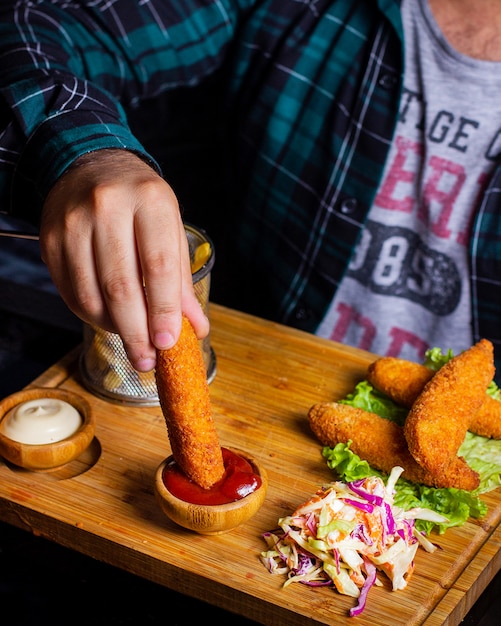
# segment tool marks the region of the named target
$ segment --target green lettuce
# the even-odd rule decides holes
[[[433,371],[437,371],[454,356],[452,350],[448,350],[444,355],[440,348],[435,347],[427,351],[425,355],[424,365],[433,370]]]
[[[395,504],[405,510],[418,506],[422,506],[433,510],[448,518],[448,522],[439,524],[420,520],[416,522],[418,528],[428,534],[435,526],[438,533],[443,533],[447,528],[464,524],[469,517],[482,518],[487,512],[487,506],[478,496],[501,486],[501,441],[487,438],[468,432],[458,452],[480,476],[480,486],[473,492],[457,489],[433,488],[411,482],[402,478],[397,481],[395,499]],[[372,412],[403,425],[408,411],[397,405],[393,401],[373,387],[368,381],[364,380],[357,384],[354,392],[339,402]],[[324,447],[322,453],[327,462],[328,467],[336,471],[341,479],[349,482],[371,475],[377,475],[384,478],[384,474],[374,469],[364,460],[350,450],[351,441],[347,443],[339,443],[334,448]],[[436,371],[454,355],[450,350],[444,354],[437,347],[426,352],[425,365]],[[487,391],[496,399],[501,400],[501,391],[493,381]]]
[[[340,400],[339,403],[344,404],[348,404],[355,407],[360,408],[396,422],[403,425],[408,412],[405,408],[397,405],[389,398],[374,388],[368,381],[364,380],[356,385],[354,393],[348,394],[345,399]]]
[[[417,507],[429,508],[446,517],[448,521],[439,524],[422,520],[416,520],[416,527],[427,534],[434,528],[441,534],[450,527],[463,525],[469,517],[482,518],[487,512],[487,506],[478,496],[478,489],[475,493],[453,488],[434,488],[411,482],[400,477],[395,486],[396,491],[394,503],[403,510],[407,510]],[[338,443],[334,448],[324,447],[322,453],[326,459],[328,467],[336,471],[342,481],[350,482],[371,475],[377,475],[385,480],[385,475],[372,467],[364,460],[350,450],[351,442],[345,443]],[[501,469],[498,469],[498,480]]]

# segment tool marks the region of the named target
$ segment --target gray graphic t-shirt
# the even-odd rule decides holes
[[[478,199],[501,148],[501,63],[476,60],[459,53],[448,44],[433,17],[426,0],[403,0],[403,14],[406,48],[404,90],[396,131],[382,182],[361,238],[346,274],[316,334],[381,354],[421,361],[428,347],[452,348],[456,353],[469,347],[472,342],[468,253],[469,233]]]

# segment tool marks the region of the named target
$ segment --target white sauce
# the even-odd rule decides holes
[[[71,404],[55,398],[41,398],[24,402],[11,409],[0,423],[0,432],[5,436],[17,442],[29,444],[45,444],[52,443],[62,440],[76,432],[82,424],[82,416]]]

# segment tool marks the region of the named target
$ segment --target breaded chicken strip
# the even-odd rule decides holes
[[[441,476],[446,484],[468,490],[474,490],[479,485],[479,475],[467,465],[465,459],[457,455],[473,417],[478,411],[484,400],[487,387],[494,375],[493,347],[490,341],[483,339],[481,341],[449,361],[428,382],[412,406],[404,424],[404,433],[410,452],[418,463],[434,476]]]
[[[477,414],[473,417],[468,430],[475,434],[494,439],[501,439],[501,402],[486,394],[484,401]]]
[[[403,477],[411,481],[434,487],[442,487],[440,476],[434,476],[422,468],[414,459],[409,451],[402,427],[395,423],[376,414],[348,405],[333,402],[317,403],[311,407],[308,413],[309,424],[314,434],[323,445],[333,447],[339,443],[346,443],[351,440],[350,449],[373,467],[389,474],[394,465],[404,467]]]
[[[212,416],[209,388],[206,371],[198,340],[189,320],[183,315],[181,336],[175,346],[170,349],[157,351],[157,360],[156,379],[160,403],[165,420],[173,456],[181,470],[195,483],[206,490],[211,487],[222,478],[225,471],[222,453]]]
[[[396,403],[402,406],[410,409],[412,405],[423,389],[427,382],[434,376],[435,372],[424,365],[403,359],[394,357],[381,357],[369,365],[367,372],[367,380],[372,386],[389,397]]]
[[[369,365],[367,379],[374,387],[400,405],[409,409],[422,391],[426,383],[434,376],[435,372],[424,365],[394,357],[381,357]],[[468,430],[474,433],[488,438],[501,439],[501,402],[486,394],[483,402],[479,410],[472,418]]]

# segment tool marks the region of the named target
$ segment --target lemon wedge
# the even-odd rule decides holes
[[[209,242],[204,242],[196,248],[193,260],[191,264],[191,270],[193,274],[195,273],[206,264],[211,254],[211,248]]]

